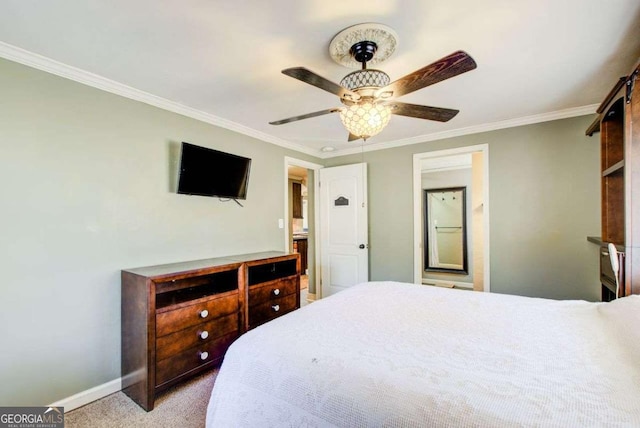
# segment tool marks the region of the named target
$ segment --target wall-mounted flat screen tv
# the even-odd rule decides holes
[[[177,193],[184,194],[246,200],[250,168],[252,159],[228,153],[183,142],[181,155],[180,170]]]

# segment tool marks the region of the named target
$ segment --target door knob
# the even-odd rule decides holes
[[[365,244],[360,244],[359,247],[361,249],[365,249],[366,245],[365,247]]]

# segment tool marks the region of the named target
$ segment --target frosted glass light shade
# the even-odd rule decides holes
[[[340,118],[347,130],[354,135],[364,139],[371,137],[379,133],[388,123],[391,116],[391,112],[389,107],[384,105],[376,104],[367,101],[363,103],[344,108],[340,112]]]

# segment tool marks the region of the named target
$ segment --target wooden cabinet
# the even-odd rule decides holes
[[[624,233],[625,229],[624,224],[624,167],[625,163],[624,154],[624,95],[619,93],[617,99],[605,110],[601,124],[601,166],[602,226],[602,239],[607,242],[611,242],[618,245],[624,245],[625,239]]]
[[[299,307],[299,255],[276,252],[267,252],[123,270],[122,274],[121,332],[122,342],[122,390],[148,412],[153,409],[156,395],[171,386],[219,363],[230,344],[248,329],[268,321]]]
[[[586,132],[589,136],[600,130],[601,164],[601,238],[591,239],[601,245],[600,267],[602,288],[602,301],[608,301],[615,297],[615,283],[608,258],[607,243],[614,243],[620,253],[620,271],[619,275],[621,296],[640,293],[640,256],[638,247],[640,243],[640,179],[640,88],[637,84],[639,66],[637,64],[630,74],[619,79],[598,109],[598,117]]]
[[[292,214],[293,218],[299,219],[303,219],[303,205],[302,188],[302,184],[295,182],[291,182],[292,196]]]
[[[308,251],[308,237],[298,237],[294,236],[293,241],[294,252],[300,253],[301,259],[301,274],[305,275],[308,268],[308,259],[307,255]]]

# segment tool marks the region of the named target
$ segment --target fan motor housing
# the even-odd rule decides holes
[[[386,86],[390,83],[390,78],[386,73],[380,70],[372,69],[366,69],[362,70],[358,70],[350,73],[343,78],[340,83],[343,87],[353,90],[366,87],[374,87],[378,88]]]
[[[373,58],[377,49],[377,43],[370,41],[361,41],[351,46],[350,51],[351,56],[358,62],[364,64],[369,61]]]

